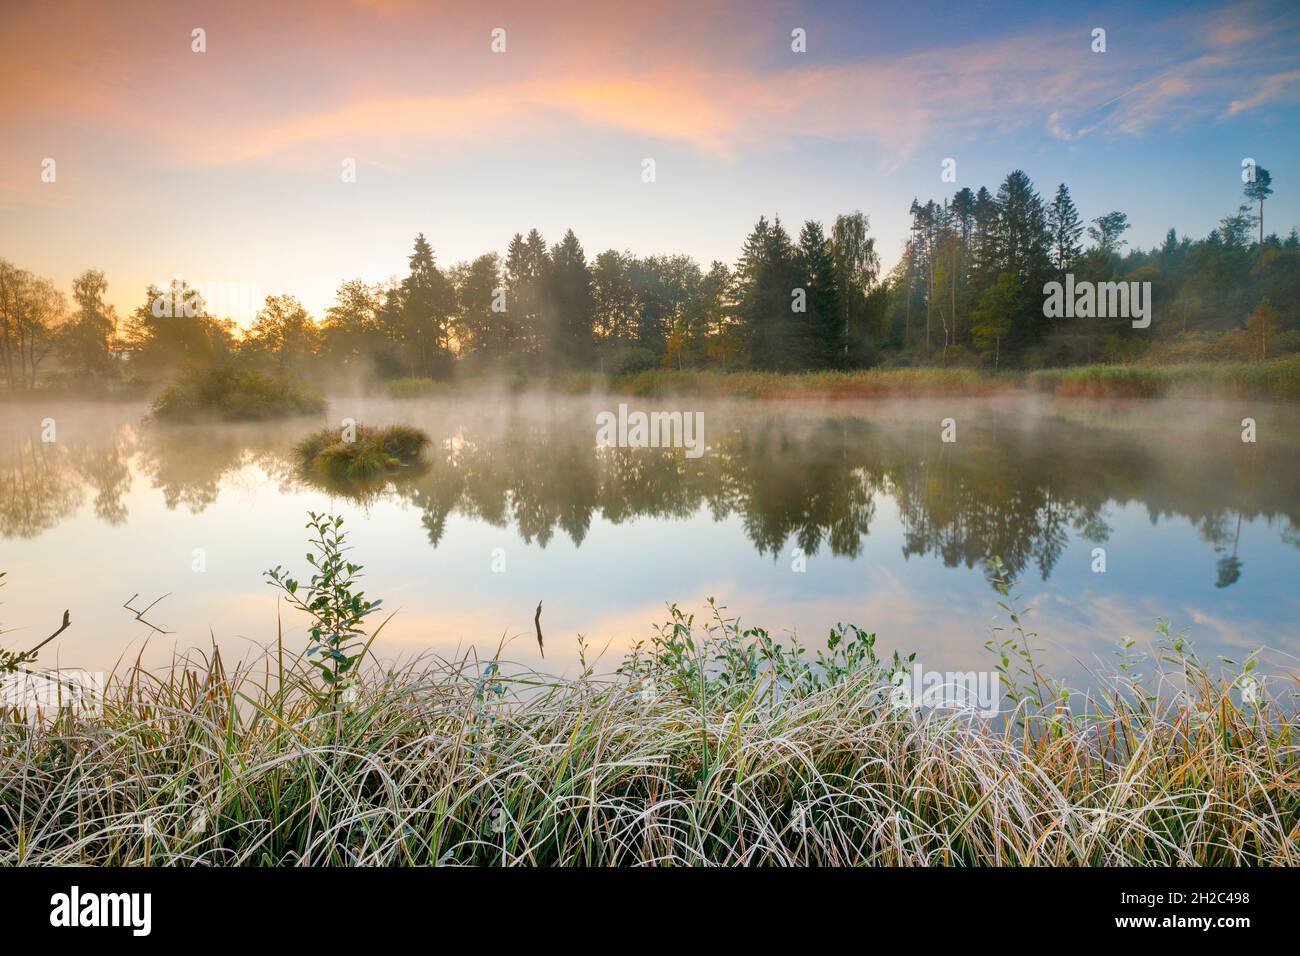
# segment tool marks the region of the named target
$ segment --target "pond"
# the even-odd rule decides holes
[[[1158,619],[1187,630],[1203,659],[1240,658],[1263,645],[1265,664],[1292,668],[1300,648],[1300,417],[1295,406],[1222,402],[1105,402],[1024,398],[825,402],[744,402],[500,394],[400,401],[336,397],[323,417],[262,424],[165,426],[145,421],[146,407],[126,404],[7,404],[0,409],[0,570],[8,571],[0,613],[6,647],[24,647],[52,632],[67,607],[74,625],[42,656],[42,663],[107,671],[122,657],[164,665],[176,651],[219,643],[228,659],[275,641],[277,601],[262,572],[280,564],[307,578],[305,519],[309,510],[342,514],[369,593],[397,612],[375,648],[384,657],[493,652],[504,637],[513,661],[573,673],[581,633],[606,668],[666,617],[668,601],[702,614],[709,596],[751,625],[820,645],[837,621],[875,631],[883,649],[917,653],[928,669],[988,668],[990,628],[1002,617],[985,562],[996,555],[1014,576],[1046,669],[1084,683],[1090,669],[1113,667],[1117,642],[1127,634],[1148,650]],[[320,487],[299,475],[290,450],[303,435],[347,418],[374,425],[402,423],[423,428],[433,439],[425,464],[358,495]],[[597,447],[597,414],[628,406],[699,413],[704,449]],[[285,640],[300,645],[304,622],[285,608]],[[541,662],[532,629],[539,599],[548,657]],[[1245,416],[1256,420],[1256,442],[1241,440]]]

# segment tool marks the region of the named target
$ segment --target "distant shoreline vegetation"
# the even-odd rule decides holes
[[[664,371],[714,373],[858,372],[869,369],[962,369],[1025,372],[1078,366],[1261,363],[1300,352],[1300,232],[1264,233],[1262,208],[1274,185],[1268,170],[1255,167],[1239,198],[1236,182],[1224,182],[1223,202],[1237,204],[1204,239],[1168,232],[1163,243],[1148,249],[1128,248],[1128,216],[1112,209],[1084,220],[1064,183],[1044,196],[1021,169],[1010,172],[995,190],[964,188],[941,200],[912,201],[908,237],[893,268],[885,271],[867,216],[858,210],[789,230],[779,217],[759,216],[733,264],[607,249],[589,257],[572,229],[552,245],[535,229],[511,237],[505,251],[443,266],[421,233],[399,274],[377,284],[354,278],[340,284],[334,302],[314,317],[293,295],[269,295],[246,327],[208,310],[230,298],[221,289],[176,278],[165,288],[153,287],[122,322],[106,301],[107,277],[88,269],[73,282],[72,306],[52,283],[0,259],[0,387],[23,393],[62,383],[82,388],[98,382],[161,384],[182,367],[226,364],[322,383],[327,391],[397,380],[545,379],[568,374],[627,376]]]
[[[491,375],[450,380],[416,377],[366,382],[340,380],[337,394],[378,393],[397,400],[446,398],[500,392],[520,394],[534,391],[562,395],[605,394],[647,398],[682,395],[711,398],[836,400],[1048,394],[1062,397],[1252,399],[1300,402],[1300,354],[1264,361],[1190,361],[1165,364],[1100,364],[1029,370],[1001,370],[960,367],[879,368],[845,371],[782,372],[653,369],[615,375],[586,372],[559,372],[545,376]],[[323,411],[324,405],[267,376],[239,380],[258,383],[241,401],[198,398],[199,386],[184,378],[165,388],[154,402],[158,420],[189,421],[202,420],[255,421]],[[80,387],[69,384],[43,386],[28,392],[0,392],[0,403],[24,402],[35,398],[104,399],[125,402],[140,401],[150,393],[146,386]],[[281,403],[276,397],[284,386],[300,396]]]
[[[1185,363],[1173,365],[1093,365],[1029,371],[1002,371],[968,368],[925,368],[785,373],[650,370],[615,377],[573,372],[544,379],[508,378],[451,382],[417,378],[396,379],[384,386],[389,397],[399,399],[444,397],[501,389],[520,392],[536,389],[564,394],[604,393],[642,397],[685,395],[715,398],[766,399],[850,399],[1010,395],[1036,393],[1072,397],[1115,398],[1151,398],[1174,397],[1226,399],[1253,398],[1300,402],[1300,355],[1265,362]]]

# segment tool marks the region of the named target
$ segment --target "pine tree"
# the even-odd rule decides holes
[[[401,333],[409,374],[439,377],[449,373],[451,361],[451,319],[454,306],[451,286],[437,266],[432,248],[422,233],[417,235],[412,254],[408,257],[409,271],[401,286]]]
[[[839,361],[845,345],[844,328],[831,243],[825,236],[821,224],[811,220],[806,222],[801,232],[798,253],[799,268],[806,283],[806,334],[808,343],[807,356],[811,363],[820,367],[830,367]]]
[[[1259,242],[1262,246],[1264,237],[1264,224],[1263,205],[1266,198],[1273,193],[1271,186],[1271,175],[1268,170],[1262,167],[1255,166],[1253,178],[1244,185],[1244,193],[1250,200],[1258,202]]]
[[[1034,189],[1029,177],[1020,169],[1009,174],[1000,187],[996,198],[999,271],[1011,271],[1023,279],[1034,279],[1046,271],[1049,264],[1045,209],[1040,196]]]
[[[1050,253],[1053,266],[1060,275],[1066,273],[1081,253],[1080,239],[1084,228],[1066,185],[1062,182],[1059,186],[1055,197],[1047,211],[1047,227],[1051,243]]]
[[[795,312],[796,290],[803,287],[790,238],[777,216],[770,225],[765,217],[761,217],[747,239],[737,269],[737,314],[741,323],[749,360],[759,368],[786,370],[802,367],[807,345],[805,313]]]
[[[570,364],[580,366],[590,361],[593,351],[593,327],[594,305],[591,274],[586,262],[584,251],[571,228],[551,251],[549,277],[546,288],[553,313],[549,342],[550,361],[554,365]]]
[[[543,352],[549,307],[544,290],[544,277],[550,263],[544,240],[535,228],[526,237],[516,233],[509,244],[506,262],[507,305],[514,327],[513,339],[518,343],[520,355],[538,356]]]

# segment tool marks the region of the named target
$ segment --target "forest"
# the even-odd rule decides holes
[[[192,363],[238,363],[284,375],[336,375],[354,379],[440,378],[497,374],[545,376],[578,370],[618,375],[658,368],[777,371],[935,366],[1034,369],[1097,363],[1261,361],[1300,350],[1300,233],[1264,232],[1264,209],[1273,179],[1261,166],[1245,184],[1238,205],[1203,239],[1169,230],[1163,243],[1147,250],[1128,246],[1128,215],[1107,210],[1086,221],[1063,183],[1046,199],[1021,169],[1011,172],[995,190],[962,188],[942,201],[912,202],[910,231],[897,265],[885,272],[867,214],[840,214],[829,227],[810,219],[795,232],[778,217],[760,216],[732,264],[714,260],[707,268],[686,255],[639,255],[610,248],[590,258],[572,229],[551,246],[536,229],[514,235],[505,249],[445,267],[424,235],[416,235],[404,272],[384,282],[343,281],[325,314],[313,317],[293,294],[270,294],[248,327],[210,311],[199,289],[178,278],[165,288],[149,286],[140,305],[123,318],[106,302],[107,276],[89,268],[73,281],[70,298],[52,282],[0,259],[0,382],[12,392],[59,384],[87,387],[153,383]],[[1077,282],[1150,282],[1154,321],[1150,329],[1133,329],[1124,318],[1046,318],[1043,286],[1068,276]]]

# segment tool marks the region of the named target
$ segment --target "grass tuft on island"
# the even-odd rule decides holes
[[[357,425],[352,440],[346,440],[343,433],[336,429],[324,429],[307,436],[294,447],[295,457],[304,472],[338,482],[362,482],[390,474],[419,461],[432,440],[421,430],[410,426],[396,425],[380,428]]]
[[[293,381],[274,377],[251,369],[241,369],[226,364],[188,370],[166,387],[153,402],[152,409],[156,420],[185,422],[206,420],[253,421],[318,414],[326,408],[326,402]]]

